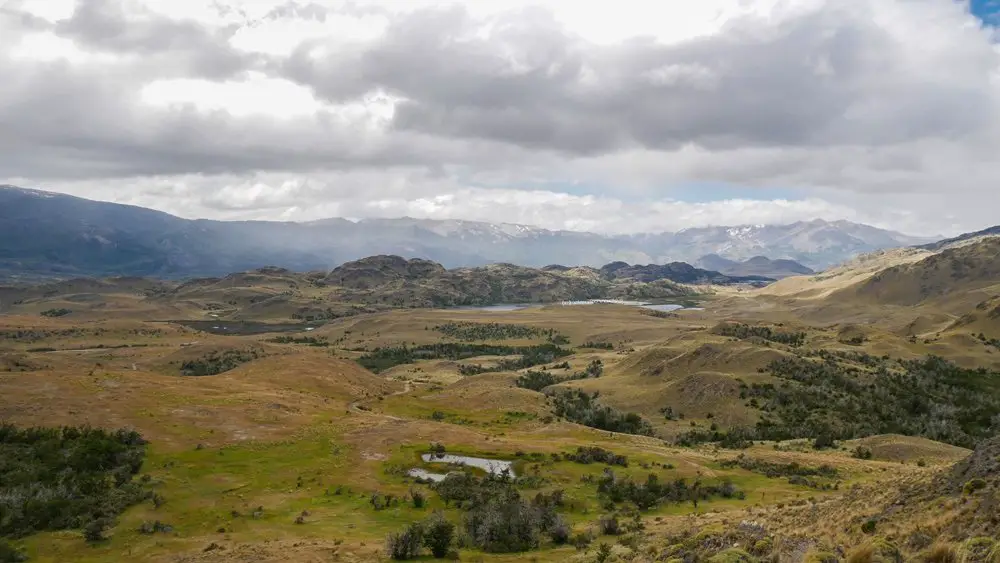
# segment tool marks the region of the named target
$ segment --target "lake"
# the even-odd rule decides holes
[[[689,308],[676,304],[655,304],[650,302],[608,299],[596,299],[592,300],[565,301],[556,303],[534,304],[500,304],[484,306],[466,306],[450,308],[450,310],[461,310],[487,312],[510,312],[553,305],[570,306],[576,306],[610,304],[617,305],[638,307],[650,310],[668,312],[683,310],[703,310],[696,308]]]
[[[200,331],[220,335],[254,335],[272,333],[299,332],[311,331],[322,325],[315,323],[268,323],[252,321],[194,320],[179,320],[177,321],[167,321]]]

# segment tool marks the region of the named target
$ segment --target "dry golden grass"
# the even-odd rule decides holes
[[[281,273],[200,282],[189,287],[193,299],[158,303],[83,283],[71,286],[76,295],[92,292],[100,299],[52,297],[26,304],[17,315],[0,316],[0,330],[47,331],[39,340],[0,339],[0,369],[25,369],[0,373],[0,419],[24,425],[81,424],[135,428],[153,442],[147,468],[171,500],[160,513],[145,505],[126,512],[109,545],[86,548],[74,531],[44,534],[27,542],[36,561],[158,561],[376,561],[385,535],[421,515],[403,509],[374,513],[363,496],[375,491],[405,494],[411,484],[393,470],[416,463],[416,453],[435,440],[455,451],[517,459],[516,453],[556,453],[594,444],[631,457],[630,476],[645,478],[640,463],[671,463],[670,477],[731,479],[750,493],[747,500],[667,507],[645,517],[644,547],[685,529],[734,526],[744,519],[762,520],[774,533],[815,538],[817,547],[860,545],[867,537],[859,529],[862,519],[888,511],[907,487],[926,490],[935,471],[968,452],[925,440],[883,435],[858,441],[876,452],[874,461],[856,460],[846,450],[818,451],[789,444],[756,444],[744,454],[776,463],[834,464],[843,474],[838,491],[819,491],[719,464],[739,452],[670,446],[662,440],[692,426],[754,424],[757,414],[739,400],[739,381],[768,381],[758,370],[791,350],[712,335],[710,329],[724,319],[760,319],[808,332],[808,346],[917,357],[933,350],[968,364],[993,361],[982,346],[974,347],[959,333],[926,334],[956,319],[931,307],[907,314],[898,309],[869,323],[854,317],[880,314],[810,299],[795,302],[748,295],[721,296],[704,310],[660,319],[623,306],[549,307],[510,312],[403,310],[339,319],[306,334],[336,343],[327,349],[265,342],[269,336],[215,336],[156,320],[209,318],[206,296],[247,299],[271,295],[273,299],[233,306],[252,319],[286,318],[290,304],[277,298],[290,287]],[[589,340],[621,344],[621,351],[581,350],[568,359],[572,373],[598,358],[605,364],[604,377],[563,384],[600,392],[602,402],[648,416],[662,436],[656,438],[604,432],[546,418],[550,411],[544,395],[515,387],[516,372],[460,377],[456,362],[436,360],[398,366],[376,376],[353,363],[359,348],[446,340],[431,327],[451,321],[515,323],[560,331],[577,345]],[[968,505],[935,505],[921,497],[879,522],[879,533],[898,541],[919,526],[951,538]],[[551,479],[587,504],[587,512],[572,515],[577,531],[590,527],[602,511],[582,475],[598,474],[602,468],[569,464],[552,468]],[[179,377],[179,363],[217,351],[251,348],[261,350],[261,357],[217,376]],[[133,531],[140,521],[168,518],[181,529],[175,536],[145,537]],[[540,561],[593,561],[593,553],[564,548],[530,553]],[[921,333],[936,340],[911,342],[903,327],[918,314],[933,320]],[[48,319],[37,314],[57,302],[73,303],[71,316]],[[462,560],[521,561],[525,555],[491,556],[467,552]],[[260,521],[231,516],[264,505],[269,515]],[[653,555],[616,546],[624,559],[653,560]],[[666,405],[687,416],[683,421],[666,421],[658,411]],[[866,338],[859,347],[841,341],[857,333]],[[310,513],[305,526],[292,524],[303,509]],[[350,486],[352,494],[333,496],[327,490]],[[214,542],[223,550],[201,551]],[[828,314],[835,322],[814,321]]]

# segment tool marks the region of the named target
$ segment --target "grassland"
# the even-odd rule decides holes
[[[385,560],[385,537],[438,511],[460,525],[464,512],[406,473],[412,468],[441,473],[443,467],[419,457],[440,443],[448,453],[511,461],[525,499],[562,490],[565,500],[559,511],[577,535],[594,537],[588,546],[555,545],[547,539],[527,554],[490,554],[466,546],[458,549],[462,561],[595,561],[602,542],[611,546],[610,560],[663,561],[683,552],[709,558],[709,545],[738,543],[749,552],[764,537],[774,544],[768,553],[847,552],[874,537],[861,528],[870,519],[877,520],[878,535],[912,558],[927,548],[906,542],[920,528],[954,541],[968,540],[955,522],[974,522],[986,536],[996,531],[969,515],[988,510],[986,496],[943,498],[933,481],[970,450],[910,436],[875,435],[837,442],[833,448],[816,450],[810,437],[779,442],[754,440],[739,451],[708,443],[681,448],[674,438],[695,429],[708,432],[758,424],[764,413],[740,393],[749,386],[782,383],[766,366],[826,349],[912,360],[935,354],[966,368],[1000,368],[1000,357],[971,333],[991,330],[990,307],[960,309],[954,299],[941,306],[889,308],[877,323],[857,322],[864,312],[845,305],[842,321],[829,323],[827,305],[811,297],[791,304],[787,296],[720,294],[699,311],[683,311],[662,319],[624,306],[542,307],[510,312],[418,309],[369,312],[271,332],[264,328],[216,334],[174,321],[210,321],[221,313],[181,299],[152,301],[135,293],[102,292],[83,313],[72,293],[24,303],[0,318],[0,420],[23,427],[89,424],[106,428],[134,428],[149,442],[140,474],[158,499],[126,509],[103,542],[87,543],[79,530],[44,531],[12,541],[35,562],[358,561]],[[596,486],[609,467],[618,479],[698,482],[706,487],[730,483],[742,496],[712,496],[697,503],[662,501],[640,510],[626,501],[611,504]],[[558,417],[551,393],[576,389],[623,413],[634,413],[649,424],[650,436],[593,429]],[[504,355],[408,357],[373,374],[358,361],[378,349],[484,345]],[[519,358],[506,352],[551,345],[556,334],[570,355],[521,369],[502,362]],[[599,447],[628,458],[627,466],[575,462],[563,456],[580,447]],[[517,380],[529,369],[548,371],[557,383],[539,391],[517,387]],[[901,329],[921,317],[940,318],[941,334],[921,332],[917,338]],[[612,515],[640,526],[614,536],[602,534],[600,518]],[[259,321],[262,301],[244,303],[214,284],[220,304],[250,310]],[[235,357],[215,373],[192,378],[191,364]],[[462,376],[465,363],[507,367],[495,372]],[[600,361],[600,377],[572,378]],[[831,469],[797,478],[789,467]],[[413,506],[414,490],[428,498],[424,507]],[[738,330],[718,330],[723,322],[740,322]],[[854,457],[859,446],[872,452],[870,459]],[[376,510],[372,496],[393,500]],[[155,521],[170,527],[149,533]],[[41,315],[64,307],[69,314]],[[284,312],[271,320],[288,323]]]

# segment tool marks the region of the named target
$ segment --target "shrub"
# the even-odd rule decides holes
[[[413,523],[401,533],[392,533],[387,536],[386,543],[386,550],[392,560],[410,560],[418,557],[423,540],[423,530],[420,523]]]
[[[474,375],[480,373],[518,370],[549,363],[555,359],[570,355],[572,351],[550,343],[531,346],[510,346],[495,344],[474,344],[446,342],[409,347],[405,345],[393,347],[378,347],[364,354],[356,360],[362,366],[376,373],[398,365],[413,363],[419,360],[444,359],[455,361],[481,356],[500,356],[521,355],[518,360],[500,360],[494,368],[484,368],[480,366],[461,366],[460,372],[464,375]]]
[[[22,552],[10,544],[4,539],[0,537],[0,563],[22,563],[28,560],[28,557]]]
[[[110,518],[103,517],[99,517],[92,520],[84,526],[83,531],[84,539],[89,543],[94,543],[103,541],[107,539],[106,532],[112,525],[113,523]]]
[[[613,515],[606,516],[602,516],[599,521],[599,528],[602,535],[617,535],[621,533],[620,524],[617,518]]]
[[[876,519],[868,519],[862,524],[861,529],[862,532],[868,534],[874,534],[876,529],[877,523]]]
[[[903,563],[903,558],[901,553],[895,545],[883,539],[879,538],[854,550],[848,554],[847,563]]]
[[[813,448],[818,450],[821,449],[828,449],[835,448],[836,444],[833,437],[828,434],[821,434],[814,439]]]
[[[601,543],[598,547],[596,554],[595,559],[597,563],[606,563],[610,558],[612,554],[612,549],[610,545],[606,543]]]
[[[455,529],[455,525],[449,521],[439,512],[436,512],[423,523],[423,542],[424,546],[430,549],[434,557],[439,558],[443,558],[448,552],[454,536]]]
[[[986,481],[980,478],[975,478],[966,482],[963,487],[963,493],[967,495],[973,494],[973,493],[986,487]]]
[[[60,317],[68,315],[72,313],[72,310],[64,308],[56,308],[52,309],[49,309],[41,312],[40,315],[47,317]]]
[[[821,551],[812,551],[806,555],[803,563],[839,563],[840,559],[832,553]]]
[[[538,509],[516,496],[516,492],[505,499],[492,497],[485,503],[475,507],[467,513],[465,525],[466,531],[473,543],[485,552],[494,553],[510,553],[527,551],[536,548],[539,544],[539,533],[542,526],[542,516]]]
[[[426,503],[426,497],[421,491],[417,490],[411,489],[410,494],[412,502],[413,508],[420,509],[424,507]]]
[[[561,516],[557,516],[549,531],[549,535],[554,544],[559,545],[566,544],[570,539],[571,531],[570,527]]]
[[[245,350],[226,350],[219,352],[213,352],[200,358],[183,362],[181,366],[181,375],[188,376],[203,376],[216,375],[234,369],[240,365],[254,360],[260,357],[260,352],[254,348],[249,348]]]
[[[151,535],[157,533],[169,533],[173,531],[173,527],[158,520],[154,521],[155,522],[144,521],[137,530],[140,533],[146,535]]]
[[[852,452],[852,456],[857,459],[868,460],[872,459],[873,455],[872,450],[869,448],[861,446],[857,446]]]
[[[1000,376],[985,369],[965,369],[939,357],[930,356],[922,360],[894,360],[858,352],[836,352],[817,350],[774,361],[763,370],[779,380],[778,384],[766,383],[741,384],[741,397],[760,408],[761,418],[756,427],[758,440],[828,437],[841,440],[891,433],[920,436],[972,449],[980,439],[994,435],[990,417],[1000,410]]]
[[[752,549],[753,554],[757,556],[764,556],[770,553],[773,549],[773,543],[771,539],[765,537],[755,542]]]
[[[611,465],[617,465],[623,467],[628,467],[628,460],[627,456],[617,454],[599,447],[587,447],[579,446],[575,453],[569,453],[563,454],[563,458],[567,460],[582,464],[588,464],[596,462]]]
[[[960,547],[958,554],[958,559],[964,563],[994,563],[998,560],[992,556],[997,555],[995,551],[996,545],[993,539],[986,537],[977,537],[966,540]]]
[[[113,518],[128,507],[150,498],[143,482],[132,479],[142,466],[146,443],[137,432],[125,430],[109,431],[87,427],[42,428],[20,429],[11,425],[0,424],[0,535],[15,538],[46,530],[78,529],[87,526],[91,537],[103,538],[103,530],[110,526]]]
[[[637,413],[625,413],[611,407],[602,405],[598,402],[596,393],[592,395],[578,389],[569,389],[551,393],[554,403],[556,415],[576,423],[597,429],[624,433],[649,436],[653,434],[652,426]]]
[[[795,347],[801,346],[805,341],[806,333],[802,332],[786,332],[773,330],[769,327],[752,326],[740,323],[724,323],[715,327],[712,332],[718,335],[741,339],[752,339],[757,338],[772,342],[780,343]]]
[[[708,559],[708,563],[755,563],[756,560],[744,550],[737,548],[731,548],[716,554]]]
[[[530,370],[523,374],[515,381],[518,387],[541,392],[546,387],[553,385],[561,381],[547,371]]]
[[[588,530],[575,533],[570,538],[569,543],[574,546],[578,550],[585,550],[594,540],[593,534]]]
[[[696,508],[700,500],[707,500],[715,496],[726,498],[744,498],[745,494],[730,482],[726,481],[716,485],[706,485],[698,481],[690,485],[682,478],[661,482],[656,474],[649,474],[645,482],[637,483],[628,478],[618,478],[610,468],[606,468],[602,476],[597,483],[598,494],[607,501],[609,506],[613,507],[615,503],[630,501],[641,511],[648,510],[660,504],[671,502],[675,503],[692,502]]]
[[[450,322],[445,324],[433,327],[434,330],[454,339],[466,341],[479,341],[513,339],[527,339],[546,334],[550,340],[555,338],[559,334],[552,330],[545,330],[529,326],[491,322],[487,323],[461,322]]]
[[[955,549],[953,545],[945,543],[936,543],[923,556],[924,563],[957,563],[958,557]]]

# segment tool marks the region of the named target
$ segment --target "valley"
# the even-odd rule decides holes
[[[450,270],[430,261],[374,256],[327,272],[299,273],[273,267],[183,283],[142,278],[79,279],[0,288],[0,422],[0,452],[0,548],[22,552],[33,562],[366,561],[442,556],[468,561],[995,561],[998,537],[1000,394],[1000,285],[996,270],[999,239],[989,238],[934,249],[891,251],[759,288],[678,266],[536,269],[505,265]],[[134,430],[138,436],[90,436],[114,461],[101,502],[79,507],[79,522],[40,518],[60,501],[58,486],[32,489],[20,481],[47,448],[69,448],[80,439],[73,431],[58,438],[23,437],[12,428],[83,426]],[[616,302],[569,306],[561,302],[595,300],[650,301],[682,308],[658,311]]]

